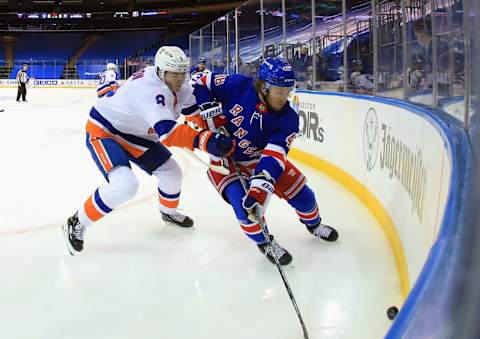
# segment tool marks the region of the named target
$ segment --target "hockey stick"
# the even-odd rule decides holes
[[[309,338],[307,330],[300,311],[295,298],[283,269],[279,262],[277,255],[273,251],[273,255],[275,262],[276,266],[279,272],[288,293],[291,301],[301,325],[302,326],[304,339],[308,339]],[[270,235],[266,227],[260,214],[259,210],[256,205],[254,209],[256,218],[260,226],[267,243],[271,245]],[[238,176],[245,193],[249,192],[248,191],[248,187],[244,177],[241,172],[240,167],[236,161],[231,158],[229,158],[233,165]]]
[[[308,333],[302,316],[291,288],[284,271],[279,262],[279,260],[275,252],[273,252],[273,257],[276,265],[291,301],[301,325],[302,326],[304,339],[309,339]],[[229,160],[234,166],[237,176],[238,176],[245,194],[248,192],[248,186],[243,176],[239,164],[231,157],[227,157],[227,164]],[[263,234],[266,240],[267,244],[271,246],[271,242],[269,233],[264,223],[261,215],[259,210],[256,206],[254,209],[255,216],[261,228]],[[210,125],[210,128],[219,133],[228,136],[230,135],[224,126],[217,128],[213,125],[214,126]],[[208,116],[205,120],[209,120]]]
[[[207,163],[207,162],[202,159],[196,154],[194,152],[184,148],[185,152],[191,156],[194,159],[206,167],[211,169],[212,171],[217,172],[221,174],[226,175],[230,174],[230,170],[227,168],[219,165],[215,165]]]
[[[213,171],[221,174],[226,175],[230,174],[230,170],[224,166],[211,164],[212,163],[208,163],[199,157],[195,152],[185,148],[183,148],[184,151],[197,161]],[[195,129],[196,130],[200,129],[199,128],[195,126],[191,126],[186,120],[184,124],[189,126]]]

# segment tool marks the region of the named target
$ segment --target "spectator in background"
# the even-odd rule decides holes
[[[425,17],[415,22],[413,28],[414,34],[417,40],[415,45],[412,48],[412,54],[410,72],[411,70],[410,81],[410,86],[419,89],[427,89],[432,87],[433,83],[433,59],[432,28],[431,17]],[[448,69],[448,44],[443,41],[438,36],[437,41],[437,49],[436,51],[439,71]]]
[[[372,93],[374,85],[373,83],[373,79],[372,75],[368,74],[364,74],[363,69],[363,64],[361,60],[355,59],[351,61],[351,69],[352,71],[350,75],[350,83],[352,87],[353,92],[363,94],[368,94]]]
[[[427,56],[430,61],[432,58],[432,32],[431,21],[428,17],[424,19],[421,19],[415,22],[413,27],[413,31],[417,40],[417,48],[419,47],[420,51],[417,52],[424,52],[423,54]]]
[[[20,97],[22,97],[23,102],[27,102],[26,97],[27,90],[26,89],[26,85],[29,79],[27,74],[27,70],[28,68],[27,64],[23,64],[22,69],[17,72],[16,78],[18,85],[17,97],[16,101],[20,103]]]
[[[306,82],[308,79],[308,71],[310,66],[312,66],[312,58],[313,57],[308,54],[308,49],[305,45],[300,48],[300,54],[295,56],[292,63],[293,68],[296,73],[296,76],[297,82]]]
[[[428,75],[432,73],[432,38],[431,21],[427,18],[422,18],[414,23],[413,27],[413,31],[417,42],[412,47],[412,57],[410,61],[410,80],[409,82],[410,86],[416,89],[426,89],[432,85],[432,81],[427,79]]]
[[[294,60],[294,66],[293,66],[295,71],[303,72],[307,72],[308,68],[308,67],[312,65],[312,58],[308,53],[308,49],[306,46],[302,46],[300,50],[300,53],[297,59]]]
[[[370,52],[371,47],[370,44],[370,40],[360,43],[359,59],[362,63],[362,73],[369,74],[373,74],[373,52],[374,51]]]
[[[308,66],[304,82],[302,83],[297,83],[297,88],[300,89],[313,90],[315,89],[315,85],[313,82],[313,66]]]
[[[371,94],[373,90],[374,85],[373,84],[373,80],[371,76],[372,75],[363,74],[359,71],[355,71],[351,73],[350,80],[353,90],[355,93],[366,94]]]

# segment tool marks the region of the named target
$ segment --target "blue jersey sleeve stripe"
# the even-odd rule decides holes
[[[156,131],[159,136],[160,137],[164,135],[169,133],[175,126],[177,124],[176,121],[170,120],[164,120],[157,122],[154,126],[155,131]]]
[[[199,105],[195,104],[191,106],[186,108],[182,109],[182,114],[185,115],[190,115],[196,111],[197,111],[199,107],[197,106]]]
[[[180,197],[180,193],[174,194],[168,194],[160,190],[160,188],[158,188],[158,192],[163,198],[170,199],[178,199]]]
[[[101,199],[99,195],[98,188],[97,188],[94,194],[94,196],[95,202],[100,209],[105,213],[108,213],[112,211],[112,209],[107,206]]]
[[[106,84],[102,86],[97,88],[97,92],[102,90],[108,87],[110,87],[110,84]]]

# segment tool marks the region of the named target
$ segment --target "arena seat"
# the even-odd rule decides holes
[[[158,41],[162,37],[162,33],[159,31],[130,31],[126,32],[108,32],[104,34],[104,36],[91,45],[89,49],[79,58],[88,60],[95,59],[123,59],[130,56],[140,50]]]

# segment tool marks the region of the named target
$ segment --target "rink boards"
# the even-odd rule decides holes
[[[390,244],[395,256],[403,294],[405,298],[421,272],[441,224],[450,188],[451,165],[447,139],[435,123],[415,107],[399,101],[337,93],[323,93],[298,90],[292,100],[293,105],[299,114],[302,134],[295,142],[291,157],[313,166],[334,178],[355,194],[368,208],[379,222]]]
[[[98,80],[71,79],[38,79],[30,78],[29,86],[45,88],[96,88],[98,85]],[[16,79],[0,79],[0,88],[8,88],[17,87],[17,83]]]

